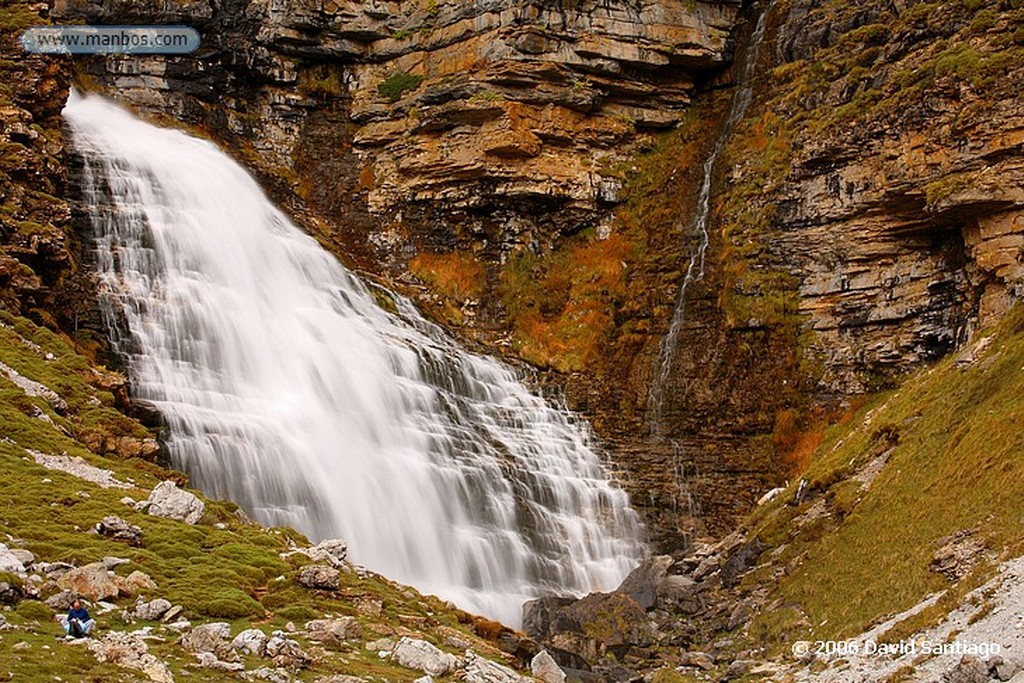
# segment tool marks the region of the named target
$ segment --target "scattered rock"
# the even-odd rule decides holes
[[[465,675],[463,680],[467,683],[524,683],[528,680],[521,676],[513,670],[505,666],[478,656],[470,650],[467,650],[466,655]]]
[[[205,651],[196,653],[196,657],[200,666],[204,668],[231,672],[242,671],[246,668],[242,662],[229,662],[220,660],[214,653]]]
[[[402,637],[392,651],[392,659],[402,666],[422,671],[432,676],[443,676],[456,668],[458,659],[453,655],[444,652],[426,641],[407,637]]]
[[[360,638],[361,630],[358,623],[354,617],[343,617],[336,619],[326,619],[314,620],[306,623],[305,627],[308,639],[320,642],[340,642]]]
[[[82,567],[70,570],[58,579],[57,583],[59,587],[95,601],[117,598],[119,594],[119,588],[114,577],[102,563],[92,563]]]
[[[310,558],[315,562],[329,565],[336,568],[344,567],[347,556],[347,542],[341,539],[327,539],[308,549],[307,553]]]
[[[740,678],[746,675],[756,663],[750,660],[736,660],[729,665],[726,671],[724,678],[726,680],[732,680]]]
[[[138,570],[132,572],[126,577],[115,576],[114,580],[121,592],[126,595],[135,595],[147,591],[157,590],[157,585],[150,576]]]
[[[26,575],[25,566],[15,553],[9,549],[7,545],[0,543],[0,572],[7,572],[20,575]]]
[[[162,598],[158,598],[149,602],[137,601],[134,611],[135,618],[148,621],[154,621],[158,620],[172,608],[172,602]]]
[[[680,664],[685,667],[698,668],[707,671],[714,669],[715,665],[713,658],[705,653],[697,651],[683,653]]]
[[[193,494],[178,488],[175,482],[169,480],[162,482],[152,490],[147,500],[143,502],[149,515],[182,521],[188,524],[196,524],[202,517],[205,511],[205,505],[198,497]]]
[[[566,679],[566,675],[551,656],[546,650],[542,650],[531,660],[531,670],[533,677],[542,683],[565,683]]]
[[[308,588],[323,590],[337,590],[340,586],[340,572],[336,569],[330,566],[324,565],[308,565],[301,568],[299,572],[298,579],[299,584]]]
[[[135,525],[129,523],[117,516],[110,515],[105,517],[96,525],[96,529],[99,534],[116,540],[123,541],[132,546],[138,546],[142,535],[142,529]]]
[[[290,675],[284,670],[280,669],[273,669],[269,667],[260,667],[245,674],[246,678],[253,680],[269,681],[269,683],[290,683],[292,679]],[[317,679],[318,682],[325,681],[333,681],[333,677]],[[362,679],[353,679],[357,681]]]
[[[113,632],[108,632],[98,639],[89,639],[88,646],[100,663],[110,662],[122,667],[141,671],[152,681],[156,683],[173,683],[174,678],[166,665],[156,657],[148,652],[148,648],[142,637],[133,633]]]
[[[25,549],[19,548],[9,548],[9,553],[19,560],[26,569],[30,568],[35,562],[35,557],[33,553]]]
[[[945,576],[951,582],[957,581],[972,571],[977,565],[980,560],[985,549],[984,539],[979,538],[974,529],[963,529],[950,536],[941,539],[941,547],[934,555],[930,565],[930,569]]]
[[[260,656],[264,656],[268,637],[263,631],[253,628],[241,631],[231,642],[232,649],[245,654]]]
[[[977,657],[970,655],[964,655],[956,666],[952,669],[944,674],[942,679],[944,683],[988,683],[989,679],[989,667]]]
[[[78,596],[73,592],[66,589],[47,598],[44,602],[49,608],[55,612],[65,612],[69,610],[73,602]]]
[[[722,581],[725,586],[734,586],[739,582],[739,578],[748,570],[753,567],[766,548],[765,544],[759,539],[755,538],[752,542],[744,544],[731,554],[720,571]]]
[[[304,652],[296,641],[289,639],[283,633],[278,631],[273,634],[267,641],[265,649],[265,656],[272,659],[275,665],[293,672],[308,667],[312,659]]]
[[[183,637],[181,643],[184,648],[194,653],[203,652],[210,652],[221,657],[230,650],[231,629],[229,624],[225,622],[214,622],[195,627],[190,633]]]

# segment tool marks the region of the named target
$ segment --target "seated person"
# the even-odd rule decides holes
[[[68,638],[81,638],[88,637],[91,633],[95,626],[95,622],[90,616],[87,610],[81,604],[81,600],[75,599],[72,604],[67,616],[61,620]]]

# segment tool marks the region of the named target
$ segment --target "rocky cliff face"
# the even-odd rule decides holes
[[[653,437],[648,401],[659,349],[694,238],[689,229],[702,165],[727,98],[704,87],[729,82],[730,38],[740,7],[727,3],[487,3],[197,2],[176,4],[58,2],[58,15],[96,22],[186,22],[202,30],[205,47],[190,58],[110,58],[80,63],[83,81],[157,118],[180,121],[219,140],[257,173],[278,201],[344,259],[417,298],[430,314],[480,348],[542,368],[538,377],[591,419],[634,500],[648,512],[653,537],[668,550],[684,545],[680,531],[723,533],[762,493],[806,459],[821,437],[821,424],[845,397],[891,385],[900,374],[951,351],[979,326],[999,317],[1020,288],[1021,219],[1020,9],[1007,2],[870,3],[849,8],[833,2],[788,0],[772,3],[767,45],[756,70],[755,101],[716,168],[708,273],[688,291],[687,318],[672,360],[657,439]]]
[[[204,37],[203,49],[192,58],[107,58],[79,62],[82,81],[155,118],[183,123],[217,139],[259,175],[276,199],[346,261],[418,298],[426,311],[482,349],[529,362],[548,372],[539,376],[595,421],[600,435],[624,455],[611,457],[634,493],[655,487],[657,495],[636,497],[667,512],[666,537],[675,533],[676,482],[662,486],[670,460],[647,457],[647,431],[640,415],[646,389],[643,378],[651,355],[636,356],[638,348],[654,349],[679,276],[681,230],[659,230],[639,219],[627,225],[615,214],[636,182],[635,153],[658,145],[659,132],[682,124],[693,141],[712,132],[688,107],[697,84],[715,78],[732,57],[730,33],[740,7],[733,3],[373,3],[267,2],[177,5],[171,10],[134,3],[91,3],[57,2],[57,15],[100,23],[183,22],[198,26]]]

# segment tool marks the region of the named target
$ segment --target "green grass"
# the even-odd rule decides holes
[[[408,91],[417,89],[424,80],[424,76],[405,72],[399,72],[391,75],[378,85],[378,93],[392,102],[397,102]]]
[[[756,617],[752,633],[778,647],[797,638],[827,639],[853,636],[886,617],[912,607],[930,593],[950,587],[948,580],[928,568],[942,538],[962,529],[979,528],[996,558],[1018,550],[1024,534],[1024,435],[1018,427],[1024,422],[1024,307],[1017,305],[994,332],[995,340],[978,363],[967,369],[957,368],[952,357],[906,381],[905,385],[866,404],[845,427],[833,427],[805,475],[815,496],[799,510],[782,504],[794,490],[752,517],[753,532],[775,547],[786,545],[780,562],[792,562],[792,572],[779,581],[775,595],[793,609],[767,612]],[[914,623],[918,627],[945,614],[969,588],[981,584],[993,566],[985,562],[977,572],[961,581],[949,598]],[[888,463],[868,490],[848,477],[890,446],[893,450]],[[818,500],[826,500],[830,515],[799,530],[793,524],[797,516]]]

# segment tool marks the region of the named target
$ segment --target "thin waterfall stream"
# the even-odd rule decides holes
[[[646,553],[640,522],[625,493],[606,477],[586,424],[529,391],[510,368],[495,359],[468,353],[400,296],[393,295],[395,313],[378,306],[369,288],[275,208],[249,174],[211,143],[145,123],[106,99],[73,94],[64,112],[84,161],[82,189],[94,228],[102,307],[116,353],[126,359],[134,395],[153,404],[166,420],[165,443],[173,461],[204,493],[233,499],[263,524],[293,526],[315,539],[340,537],[349,541],[351,558],[371,569],[510,624],[519,624],[521,602],[535,596],[613,589]]]
[[[679,291],[668,331],[662,341],[656,361],[657,365],[648,399],[648,423],[653,437],[661,439],[665,386],[669,377],[680,334],[686,319],[686,297],[689,286],[704,278],[706,254],[710,240],[708,225],[711,209],[711,195],[714,173],[717,161],[724,150],[737,124],[744,116],[752,100],[752,83],[761,45],[764,39],[767,18],[771,6],[770,2],[759,14],[737,82],[737,89],[732,99],[729,110],[710,152],[703,164],[702,177],[692,231],[698,238],[698,244],[691,254]]]

